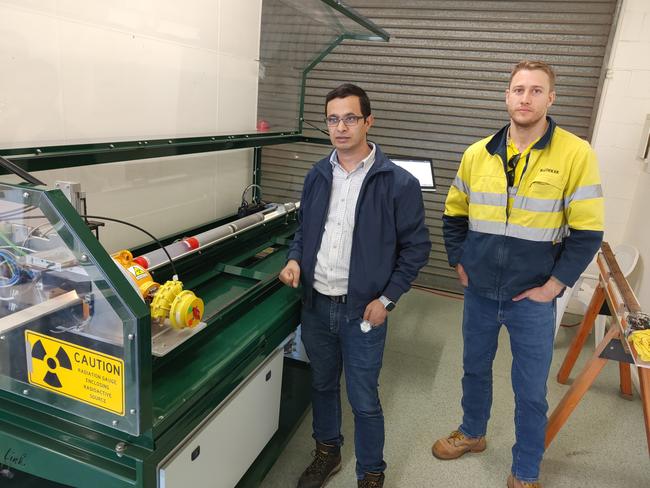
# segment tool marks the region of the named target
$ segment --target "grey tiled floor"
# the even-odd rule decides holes
[[[419,487],[504,487],[511,461],[510,450],[514,438],[512,390],[510,384],[510,353],[507,333],[503,329],[494,366],[494,401],[488,435],[488,448],[484,453],[468,455],[456,461],[440,461],[432,457],[430,451],[432,442],[457,427],[460,420],[460,389],[462,342],[460,332],[462,301],[413,290],[400,300],[399,306],[391,313],[388,338],[381,377],[381,397],[386,419],[386,488]],[[632,402],[618,396],[618,367],[612,363],[607,365],[549,448],[543,462],[541,479],[546,488],[650,488],[650,465],[645,438],[642,407],[637,394]],[[310,461],[313,442],[311,435],[311,413],[308,413],[283,453],[263,482],[262,488],[293,488],[301,472]],[[327,488],[355,487],[353,435],[353,421],[349,405],[344,397],[344,437],[349,440],[343,447],[343,469],[327,484]],[[550,410],[554,408],[568,387],[557,383],[554,379],[576,329],[562,328],[558,334],[554,359],[548,384]],[[585,350],[571,377],[577,375],[588,356]],[[594,348],[591,339],[587,347]]]

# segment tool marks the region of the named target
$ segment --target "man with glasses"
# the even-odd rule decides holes
[[[512,449],[513,462],[507,484],[509,488],[539,488],[539,469],[543,454],[547,417],[546,384],[552,359],[555,319],[555,299],[566,286],[572,286],[598,250],[603,236],[604,211],[598,166],[594,152],[588,143],[558,126],[546,113],[555,100],[555,74],[548,64],[537,61],[522,61],[513,68],[505,98],[511,122],[494,135],[475,143],[466,150],[446,201],[443,219],[443,232],[450,265],[455,267],[465,293],[462,330],[464,342],[462,391],[463,420],[459,428],[433,444],[433,455],[444,460],[455,459],[468,452],[480,452],[486,449],[486,433],[492,400],[492,363],[496,353],[499,330],[502,324],[508,329],[512,354],[511,380],[515,398],[515,443]]]
[[[424,222],[424,209],[419,183],[416,178],[390,161],[377,145],[367,141],[367,133],[373,123],[369,99],[365,91],[355,85],[343,84],[326,95],[325,116],[334,151],[310,170],[305,179],[299,214],[299,226],[288,254],[288,262],[280,274],[280,281],[295,288],[302,283],[302,338],[312,369],[313,436],[316,442],[313,461],[299,479],[298,488],[322,487],[341,467],[340,447],[343,441],[341,427],[340,376],[344,371],[348,397],[354,416],[357,487],[378,488],[383,486],[386,465],[383,458],[384,434],[384,419],[378,393],[378,381],[386,337],[387,315],[427,261],[430,248],[429,233]]]

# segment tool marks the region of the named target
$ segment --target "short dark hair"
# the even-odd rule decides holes
[[[542,71],[547,74],[550,84],[550,91],[555,91],[555,80],[556,76],[554,71],[552,67],[548,64],[542,61],[536,60],[523,60],[516,64],[512,69],[509,81],[509,86],[511,85],[513,77],[520,71],[525,70],[531,71],[536,70]]]
[[[345,98],[349,96],[356,96],[359,98],[362,115],[366,118],[371,114],[371,107],[369,98],[366,92],[361,88],[353,84],[345,83],[330,91],[326,96],[325,107],[325,114],[327,117],[327,106],[330,101],[337,98]]]

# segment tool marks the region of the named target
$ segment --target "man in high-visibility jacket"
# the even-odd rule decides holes
[[[555,100],[555,75],[550,65],[537,61],[522,61],[513,68],[505,99],[511,122],[494,135],[477,142],[466,150],[446,201],[443,219],[444,238],[450,265],[454,267],[465,290],[464,311],[462,331],[464,340],[462,396],[463,419],[461,425],[447,437],[437,440],[431,450],[439,459],[455,459],[468,452],[481,452],[487,447],[485,438],[492,400],[492,368],[500,326],[505,325],[509,333],[513,358],[511,378],[515,399],[515,443],[512,449],[513,461],[507,484],[510,488],[539,487],[539,469],[543,455],[547,414],[546,387],[553,351],[556,298],[566,286],[572,286],[597,252],[603,237],[604,206],[596,156],[588,143],[558,126],[546,113]]]

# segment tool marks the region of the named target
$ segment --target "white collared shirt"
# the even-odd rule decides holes
[[[346,295],[348,291],[348,279],[354,227],[357,202],[364,179],[375,161],[376,148],[374,144],[369,143],[372,149],[369,155],[359,163],[353,171],[349,173],[338,163],[337,152],[333,151],[330,161],[333,171],[332,187],[327,218],[320,248],[317,254],[314,279],[314,287],[319,293],[331,296]]]

